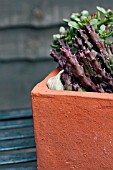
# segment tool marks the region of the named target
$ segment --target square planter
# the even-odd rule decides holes
[[[47,80],[51,77],[57,74],[60,71],[56,68],[46,79],[34,87],[32,91],[32,105],[34,125],[35,138],[36,142],[37,156],[37,160],[38,170],[105,170],[113,170],[113,94],[101,93],[86,92],[62,91],[49,90],[46,85]]]

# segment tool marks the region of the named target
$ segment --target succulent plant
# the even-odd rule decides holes
[[[91,15],[85,10],[80,13],[72,13],[70,20],[64,19],[69,28],[60,27],[59,34],[53,35],[53,44],[51,45],[52,49],[51,51],[51,55],[58,64],[59,70],[64,70],[61,76],[61,81],[64,86],[65,90],[81,91],[104,92],[113,93],[113,38],[112,40],[113,32],[113,11],[109,9],[107,10],[101,7],[97,7],[97,11]]]

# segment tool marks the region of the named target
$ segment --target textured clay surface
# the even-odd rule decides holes
[[[79,92],[59,91],[49,90],[46,85],[48,78],[55,75],[60,70],[56,69],[42,82],[37,85],[32,92],[32,106],[33,112],[34,128],[36,144],[38,161],[38,170],[113,170],[113,94],[106,94],[83,92]]]

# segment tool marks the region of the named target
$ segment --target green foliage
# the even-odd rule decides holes
[[[102,40],[104,39],[105,40],[113,35],[113,32],[111,28],[112,28],[113,22],[113,11],[109,9],[107,10],[104,9],[104,8],[97,6],[97,10],[94,14],[90,15],[88,14],[90,13],[86,10],[84,10],[80,13],[72,13],[72,14],[70,18],[70,20],[66,19],[63,19],[63,21],[67,23],[69,27],[70,27],[68,31],[67,29],[67,35],[70,32],[70,28],[72,28],[77,29],[81,28],[83,29],[85,24],[85,26],[92,25],[94,26],[95,30],[99,35]],[[76,35],[76,31],[74,29],[72,35]],[[62,37],[61,37],[58,39],[62,39]],[[66,33],[65,36],[67,36]]]
[[[106,13],[107,15],[107,12],[104,8],[97,6],[97,10],[105,15]]]

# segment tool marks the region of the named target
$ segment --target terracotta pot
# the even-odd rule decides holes
[[[59,70],[56,69],[43,81],[34,88],[32,92],[32,108],[33,112],[34,128],[36,144],[37,154],[38,160],[37,164],[38,166],[38,170],[105,170],[113,170],[113,94],[101,93],[85,92],[81,92],[59,91],[49,90],[46,85],[47,79],[57,74]]]

